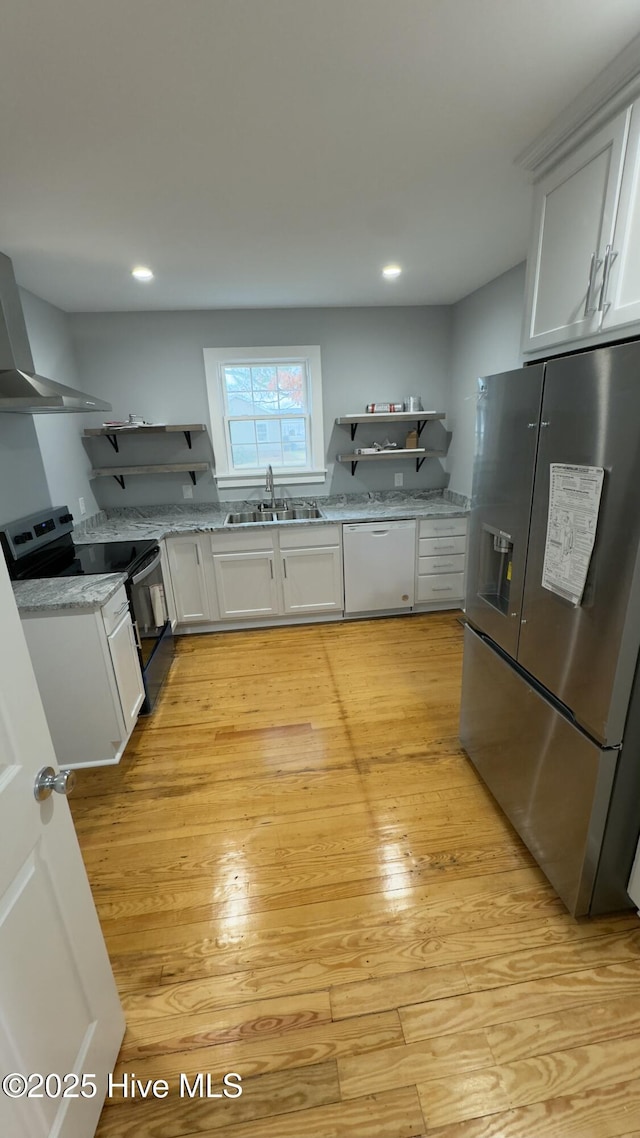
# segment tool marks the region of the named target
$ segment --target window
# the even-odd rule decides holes
[[[255,485],[263,482],[267,465],[271,465],[280,483],[322,482],[325,476],[320,359],[320,349],[316,345],[243,349],[204,349],[204,355],[216,467],[216,480],[219,486],[227,487]]]

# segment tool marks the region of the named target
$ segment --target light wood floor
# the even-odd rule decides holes
[[[426,1134],[438,1138],[640,1138],[640,921],[631,913],[590,921],[571,920],[480,782],[456,741],[462,629],[453,613],[426,616],[181,638],[169,684],[153,717],[139,724],[120,767],[82,774],[71,806],[129,1024],[117,1071],[170,1082],[166,1100],[114,1100],[103,1110],[98,1138],[405,1138]],[[226,1071],[241,1074],[241,1098],[179,1098],[179,1075],[211,1072],[214,1093]]]

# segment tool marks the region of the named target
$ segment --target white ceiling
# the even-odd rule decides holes
[[[531,189],[513,159],[640,30],[638,0],[292,0],[4,0],[0,6],[0,249],[12,257],[19,283],[65,310],[448,303],[458,299],[525,257]],[[157,279],[147,286],[133,283],[128,270],[139,261],[153,266]],[[405,267],[398,282],[382,282],[380,268],[393,259]]]

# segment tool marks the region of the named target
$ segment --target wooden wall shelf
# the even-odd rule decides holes
[[[196,472],[210,470],[210,464],[206,462],[196,463],[189,462],[185,463],[179,463],[148,465],[117,466],[92,469],[90,478],[113,476],[123,489],[125,488],[124,476],[143,474],[155,474],[175,472],[189,472],[192,483],[196,485]]]
[[[100,428],[85,428],[84,437],[91,437],[106,436],[116,452],[119,452],[119,438],[124,435],[142,435],[158,433],[177,433],[182,432],[185,436],[188,447],[192,449],[192,434],[206,432],[206,424],[155,424],[131,425],[125,424],[119,427],[104,426]]]

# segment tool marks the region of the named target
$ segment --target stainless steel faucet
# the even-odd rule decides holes
[[[273,473],[272,466],[269,464],[266,469],[266,489],[269,494],[270,492],[271,500],[271,508],[275,510],[275,494]]]

